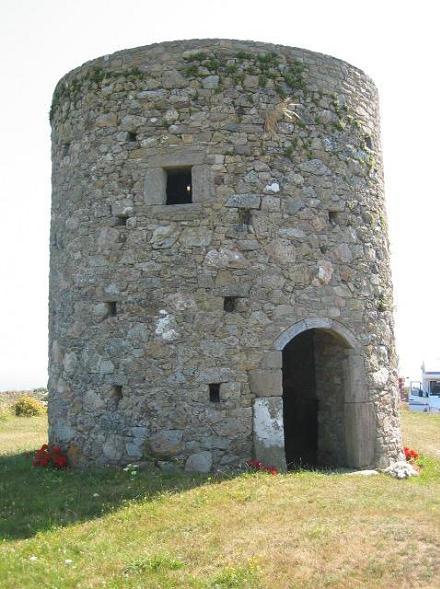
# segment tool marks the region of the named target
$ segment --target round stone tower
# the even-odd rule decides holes
[[[50,441],[66,447],[73,463],[120,464],[140,460],[173,461],[198,472],[233,467],[253,457],[281,468],[298,465],[363,467],[385,466],[399,457],[401,446],[397,408],[396,363],[393,335],[392,300],[376,87],[361,70],[332,57],[300,49],[268,44],[225,40],[196,40],[164,43],[123,51],[96,59],[70,72],[57,85],[51,106],[53,175],[50,290],[50,352],[49,405]]]

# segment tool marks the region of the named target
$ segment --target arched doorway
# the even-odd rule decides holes
[[[328,330],[318,329],[309,329],[297,335],[282,349],[283,395],[283,416],[286,460],[287,468],[323,466],[342,466],[347,464],[347,458],[345,434],[345,399],[348,374],[347,367],[350,347],[340,336]]]
[[[258,368],[250,372],[250,387],[255,396],[253,411],[254,449],[256,458],[268,464],[272,464],[283,470],[287,468],[320,466],[365,468],[375,464],[376,420],[374,408],[369,396],[362,349],[353,334],[339,322],[321,318],[308,318],[292,325],[280,333]]]

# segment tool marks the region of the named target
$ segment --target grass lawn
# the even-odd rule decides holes
[[[398,481],[382,475],[367,477],[317,472],[301,472],[275,476],[264,474],[246,474],[227,479],[212,476],[164,475],[154,471],[141,473],[133,478],[126,472],[109,469],[85,473],[70,471],[62,472],[31,469],[31,449],[40,445],[45,439],[45,418],[9,418],[0,422],[0,589],[58,589],[119,588],[138,589],[199,588],[226,589],[389,588],[440,587],[440,417],[404,411],[402,417],[406,443],[424,452],[422,473],[419,478]]]

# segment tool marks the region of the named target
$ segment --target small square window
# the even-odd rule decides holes
[[[166,204],[168,205],[192,203],[192,178],[191,167],[180,167],[182,168],[167,169],[165,170],[166,174]]]
[[[224,297],[224,311],[227,312],[231,313],[235,311],[236,311],[236,309],[238,297],[231,296],[228,296]]]
[[[209,398],[210,402],[215,403],[220,403],[220,384],[222,383],[210,383],[209,386]]]

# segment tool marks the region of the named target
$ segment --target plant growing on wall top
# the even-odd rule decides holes
[[[300,106],[300,104],[292,102],[290,98],[287,98],[278,104],[271,110],[267,112],[265,119],[264,126],[264,130],[272,135],[275,135],[277,130],[277,123],[284,117],[291,121],[296,119],[300,121],[300,117],[296,111],[295,113],[295,108]]]

